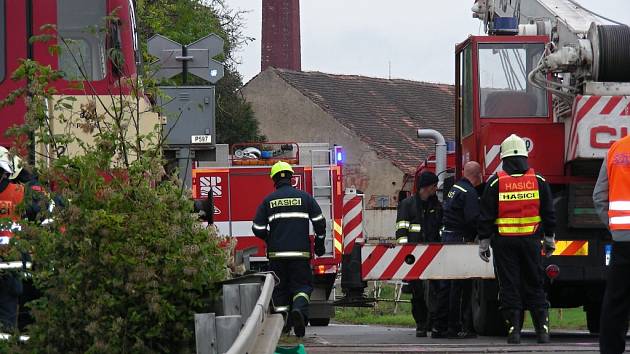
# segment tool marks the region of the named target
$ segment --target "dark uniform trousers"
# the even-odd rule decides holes
[[[449,330],[456,333],[463,329],[467,331],[472,331],[472,308],[471,304],[472,288],[472,280],[446,280],[444,281],[438,281],[437,291],[438,309],[436,314],[438,322],[436,326],[439,331]],[[450,231],[442,231],[443,243],[465,243],[465,236],[461,233]]]
[[[272,271],[279,277],[279,283],[274,290],[273,297],[274,307],[287,306],[302,313],[306,322],[308,319],[308,312],[310,297],[313,290],[312,283],[312,272],[309,259],[285,258],[272,258],[269,263],[270,271]]]
[[[499,300],[502,310],[524,310],[547,309],[548,305],[543,287],[541,245],[539,235],[531,236],[500,236],[493,238],[491,242],[494,253],[494,266],[499,286]]]
[[[6,331],[10,331],[15,329],[17,322],[19,297],[22,293],[22,284],[18,275],[9,273],[0,275],[0,328]]]
[[[431,330],[430,326],[434,311],[430,311],[431,302],[427,300],[432,298],[431,296],[434,292],[430,282],[421,280],[409,281],[409,286],[412,296],[411,301],[412,315],[416,324],[418,329],[426,331]]]
[[[613,245],[611,260],[607,275],[607,281],[605,295],[603,300],[600,325],[600,351],[605,354],[622,353],[625,351],[625,339],[628,328],[628,318],[630,310],[630,242],[615,242]]]

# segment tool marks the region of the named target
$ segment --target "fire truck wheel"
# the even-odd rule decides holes
[[[323,327],[328,326],[330,322],[330,318],[310,318],[309,321],[310,325],[316,327]]]
[[[601,308],[597,306],[596,306],[586,309],[586,311],[587,327],[590,333],[593,334],[599,333],[600,323]]]
[[[497,298],[497,286],[495,281],[487,280],[473,280],[472,299],[473,321],[475,330],[478,334],[486,336],[503,336],[507,334],[507,326],[499,310]]]

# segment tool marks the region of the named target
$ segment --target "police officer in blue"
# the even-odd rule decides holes
[[[450,190],[443,204],[443,219],[444,229],[442,233],[442,242],[447,243],[465,243],[474,241],[477,233],[477,222],[480,213],[479,198],[477,188],[482,182],[481,166],[477,162],[471,161],[464,165],[463,176]],[[469,280],[453,280],[444,282],[444,287],[439,306],[440,318],[447,323],[447,337],[452,338],[469,338],[476,337],[472,324],[471,290],[473,283]]]
[[[314,249],[316,256],[322,256],[325,252],[325,243],[326,221],[318,204],[314,198],[305,192],[293,188],[291,184],[293,169],[288,163],[280,161],[272,166],[270,176],[275,184],[276,190],[267,196],[257,209],[252,228],[255,236],[264,240],[267,246],[267,253],[270,268],[278,277],[280,282],[274,290],[273,297],[274,306],[290,308],[288,323],[292,324],[296,337],[303,337],[305,333],[305,326],[308,321],[308,311],[310,296],[312,291],[311,248],[309,233],[309,223],[313,224],[313,229],[316,235]]]

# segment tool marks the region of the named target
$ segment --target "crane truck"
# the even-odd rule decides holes
[[[557,249],[550,258],[544,261],[545,287],[550,306],[563,308],[584,307],[589,331],[598,333],[601,304],[605,285],[605,271],[609,263],[612,248],[610,234],[594,212],[592,194],[603,158],[613,142],[627,134],[630,127],[630,27],[592,12],[572,0],[477,0],[472,7],[473,17],[482,20],[486,35],[470,36],[455,47],[455,159],[447,166],[446,144],[441,134],[429,129],[418,129],[418,136],[436,141],[435,162],[424,166],[437,172],[443,190],[462,174],[462,166],[469,161],[479,161],[486,179],[501,170],[500,143],[511,134],[517,134],[526,140],[530,166],[543,175],[551,186],[557,219],[556,237]],[[350,279],[351,287],[358,288],[367,280],[473,279],[473,318],[476,331],[484,335],[501,335],[508,332],[498,308],[498,288],[492,267],[484,266],[477,256],[475,245],[446,245],[436,244],[396,245],[370,244],[355,246],[350,267],[344,268],[342,274]],[[453,169],[456,174],[449,180],[447,176]]]
[[[551,185],[558,222],[556,233],[557,249],[551,258],[545,261],[548,299],[553,307],[583,307],[586,313],[588,330],[598,332],[606,269],[610,259],[610,235],[595,213],[591,197],[602,160],[612,143],[627,134],[630,126],[630,27],[599,15],[570,0],[478,0],[472,8],[473,16],[482,21],[487,35],[470,37],[456,46],[455,56],[456,126],[456,174],[460,177],[463,164],[472,159],[481,163],[486,178],[500,170],[499,145],[504,138],[513,133],[524,138],[528,147],[530,165],[544,176]],[[490,333],[504,330],[497,311],[496,281],[476,281],[474,289],[474,316],[476,329],[482,333]]]

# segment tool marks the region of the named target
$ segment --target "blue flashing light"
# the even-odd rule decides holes
[[[519,32],[519,19],[516,17],[496,17],[492,26],[490,30],[490,34],[505,35],[517,35]]]
[[[343,150],[341,146],[335,146],[334,150],[335,152],[334,159],[335,157],[335,162],[339,164],[342,163],[343,163],[344,157],[344,155]]]

